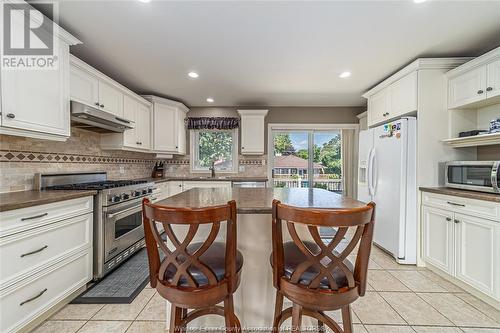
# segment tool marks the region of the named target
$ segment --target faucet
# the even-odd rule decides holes
[[[211,164],[211,168],[210,166],[209,169],[211,172],[211,178],[215,178],[215,160],[212,160]]]

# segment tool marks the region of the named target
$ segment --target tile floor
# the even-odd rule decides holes
[[[369,283],[367,294],[352,305],[355,333],[500,333],[500,312],[430,271],[426,269],[400,265],[375,246],[370,260]],[[165,308],[164,301],[155,291],[147,286],[131,304],[83,305],[68,305],[36,329],[33,333],[136,333],[145,332],[150,333],[165,332],[164,312]],[[339,313],[331,313],[336,318],[340,318]]]

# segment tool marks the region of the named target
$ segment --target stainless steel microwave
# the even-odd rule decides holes
[[[491,193],[500,193],[500,161],[454,161],[445,163],[445,184],[447,187]]]

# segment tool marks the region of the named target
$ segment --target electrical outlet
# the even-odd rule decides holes
[[[244,165],[240,165],[239,168],[239,172],[245,172],[245,166]]]
[[[266,164],[266,159],[262,159],[262,165],[265,166]]]
[[[125,172],[125,168],[124,165],[120,165],[119,169],[119,173],[122,174],[126,173]]]

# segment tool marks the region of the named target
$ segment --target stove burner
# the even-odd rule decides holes
[[[56,185],[54,186],[46,187],[47,190],[102,190],[107,189],[127,186],[141,184],[148,182],[145,180],[119,180],[115,181],[105,181],[85,183],[75,184]]]

